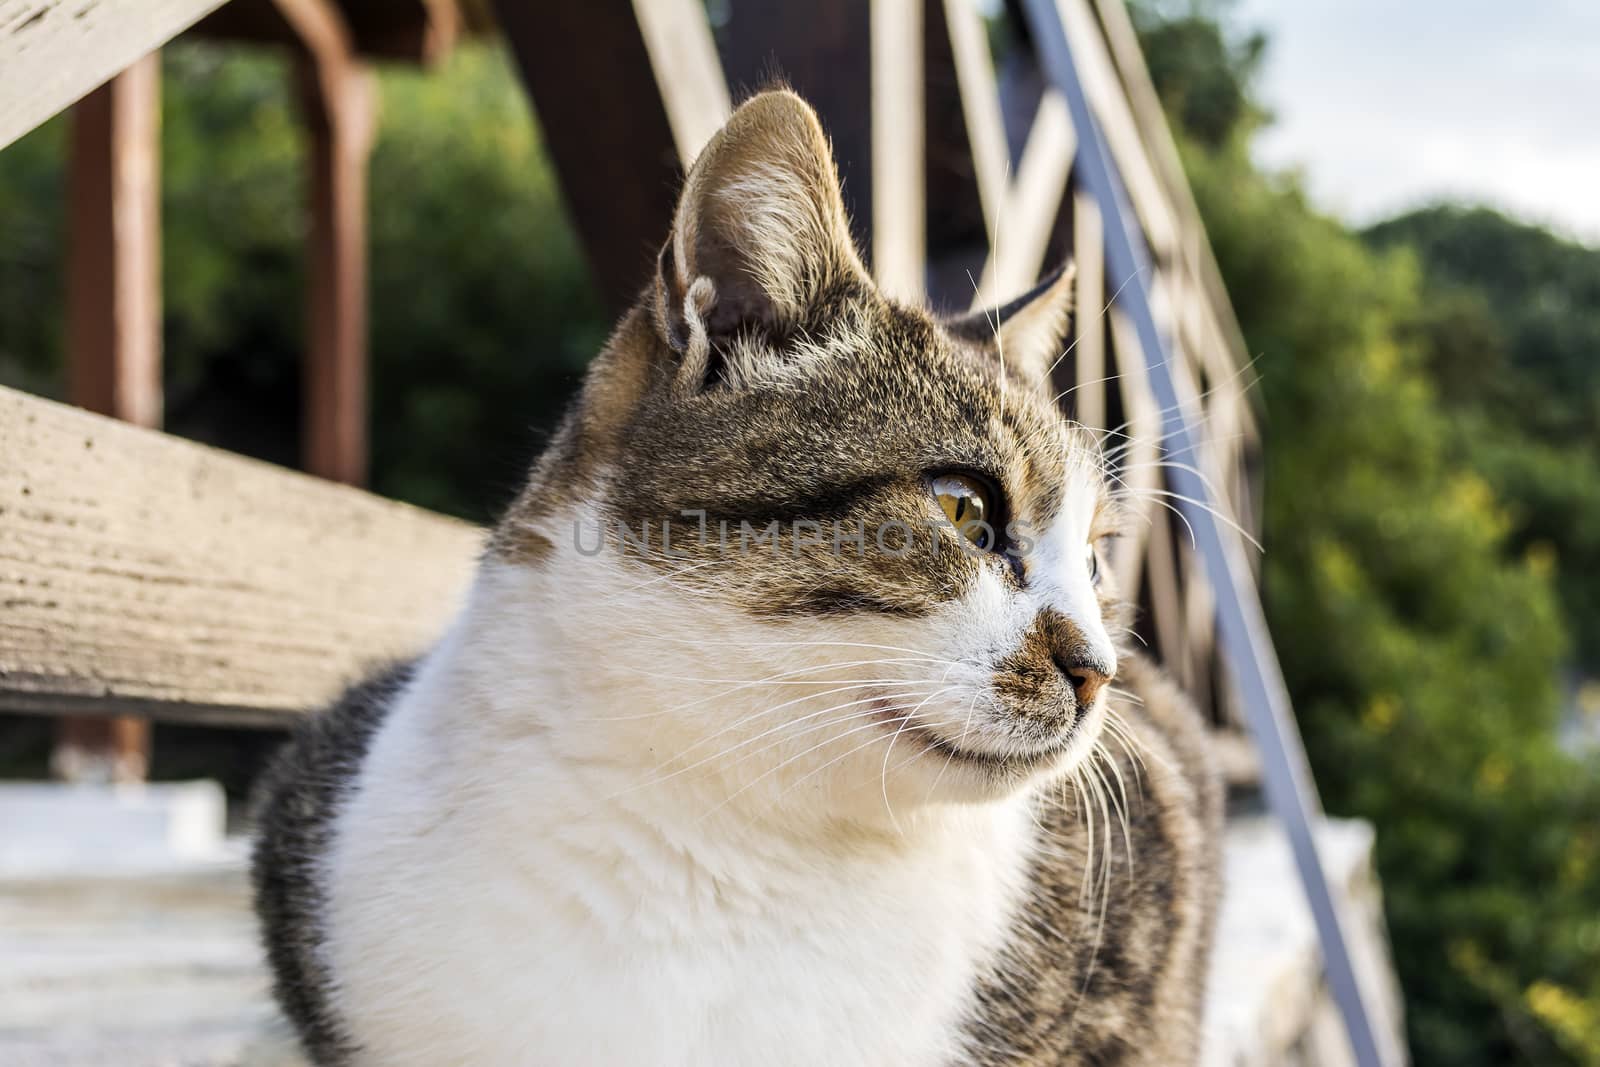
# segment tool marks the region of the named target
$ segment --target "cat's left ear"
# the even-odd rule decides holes
[[[1070,344],[1073,323],[1075,267],[1069,262],[1048,276],[1031,291],[999,308],[974,312],[943,322],[944,327],[953,334],[982,348],[987,356],[1001,363],[1006,371],[1043,389],[1049,388],[1050,374]]]
[[[799,96],[783,90],[761,93],[740,106],[702,151],[690,171],[675,214],[672,231],[659,259],[654,298],[656,326],[663,338],[683,359],[683,377],[692,380],[711,346],[748,330],[779,337],[841,283],[871,284],[852,242],[837,174],[827,138],[814,112]]]

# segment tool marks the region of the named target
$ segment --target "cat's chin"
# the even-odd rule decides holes
[[[1045,781],[1065,777],[1094,749],[1105,717],[1103,701],[1074,725],[1056,735],[1025,743],[997,743],[970,730],[951,738],[938,729],[883,709],[876,717],[891,742],[884,761],[889,773],[873,784],[889,794],[900,794],[912,801],[934,803],[978,803],[1003,799]]]

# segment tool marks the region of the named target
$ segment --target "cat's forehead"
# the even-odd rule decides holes
[[[1069,501],[1092,497],[1100,491],[1099,464],[1089,437],[1063,417],[1052,398],[982,348],[945,330],[927,313],[879,299],[840,299],[828,303],[784,340],[782,356],[757,350],[770,342],[751,338],[727,355],[735,383],[685,400],[663,400],[629,434],[636,463],[629,465],[635,476],[650,482],[677,479],[679,489],[781,494],[788,488],[814,483],[854,484],[887,477],[909,477],[943,469],[964,469],[987,475],[1004,489],[1018,510],[1047,522]],[[743,377],[741,359],[766,370]]]
[[[1065,417],[1048,391],[1005,362],[1003,351],[948,331],[924,311],[887,304],[858,316],[836,335],[839,361],[827,370],[860,386],[829,391],[843,404],[869,399],[869,413],[885,419],[884,431],[904,435],[931,451],[945,449],[956,463],[963,452],[1013,489],[1045,493],[1071,482],[1099,486],[1099,455],[1091,435]]]

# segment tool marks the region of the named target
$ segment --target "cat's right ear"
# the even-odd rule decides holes
[[[943,321],[944,327],[956,336],[973,343],[1004,371],[1015,374],[1036,387],[1054,394],[1050,381],[1050,374],[1071,349],[1076,273],[1070,261],[1054,271],[1029,292],[1001,307],[973,312]]]
[[[703,382],[712,345],[747,329],[776,335],[798,320],[825,290],[845,280],[868,278],[851,238],[837,173],[826,136],[813,110],[798,95],[783,90],[760,93],[743,104],[705,147],[690,170],[676,210],[671,234],[660,255],[655,283],[655,322],[661,337],[681,356],[680,379],[685,382]]]

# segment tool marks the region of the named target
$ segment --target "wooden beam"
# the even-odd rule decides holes
[[[1212,706],[1212,673],[1215,655],[1215,597],[1204,571],[1204,563],[1188,542],[1179,542],[1179,548],[1184,617],[1183,625],[1188,675],[1183,681],[1188,691],[1215,723],[1223,720],[1220,710]]]
[[[1010,180],[1010,157],[998,85],[985,24],[973,0],[944,0],[945,19],[959,85],[965,125],[971,149],[972,163],[992,245]]]
[[[995,180],[994,197],[1001,195],[1008,171],[1007,148],[991,66],[987,112],[992,121],[975,143],[968,120],[973,100],[982,102],[981,91],[965,87],[949,18],[940,18],[935,1],[930,0],[923,19],[922,94],[924,177],[924,221],[926,303],[941,313],[958,313],[967,308],[990,243],[989,231],[995,208],[985,203],[983,181]],[[961,10],[967,0],[946,0],[947,9]],[[975,9],[964,9],[977,22],[980,36],[984,27]],[[984,177],[978,172],[987,166],[989,173]]]
[[[160,55],[152,52],[82,100],[73,110],[69,186],[71,209],[68,238],[67,324],[68,399],[83,408],[145,427],[160,426],[163,407],[160,290]],[[52,771],[66,780],[139,780],[144,778],[150,754],[149,722],[130,715],[98,715],[62,720],[52,758]]]
[[[1095,20],[1106,43],[1108,54],[1141,135],[1169,197],[1183,220],[1185,229],[1200,223],[1180,156],[1167,124],[1163,106],[1149,74],[1134,25],[1123,0],[1090,0]]]
[[[305,469],[328,479],[358,485],[366,481],[368,461],[367,246],[367,175],[375,124],[376,96],[371,74],[339,42],[340,32],[321,22],[315,30],[324,42],[319,46],[308,37],[310,59],[301,63],[299,72],[310,141],[307,338],[303,399],[302,447]],[[276,0],[286,7],[325,8],[302,0]]]
[[[873,268],[878,285],[890,296],[913,304],[925,299],[926,236],[925,231],[926,178],[923,93],[923,0],[871,0],[871,88],[870,101],[873,166]]]
[[[84,715],[110,707],[187,721],[271,724],[320,705],[374,664],[418,653],[440,633],[470,579],[482,533],[471,526],[345,487],[0,388],[0,575],[0,710]]]
[[[26,133],[146,55],[153,52],[224,1],[220,0],[11,0],[0,5],[0,149]]]
[[[1154,465],[1159,453],[1162,422],[1145,374],[1137,336],[1120,308],[1113,306],[1108,313],[1118,372],[1118,390],[1126,416],[1125,425],[1114,428],[1130,439],[1111,438],[1110,447],[1123,449],[1124,457],[1119,473],[1123,487],[1130,495],[1136,519],[1130,537],[1123,541],[1114,562],[1119,591],[1130,601],[1137,600],[1144,560],[1153,539],[1153,532],[1159,517],[1149,492],[1160,486],[1159,471]]]
[[[1103,224],[1098,207],[1092,198],[1080,192],[1074,192],[1072,203],[1075,219],[1073,231],[1076,270],[1073,351],[1076,382],[1072,396],[1072,409],[1078,422],[1095,429],[1111,429],[1107,424],[1105,337],[1106,306],[1108,299],[1104,275],[1104,243]],[[1116,442],[1107,440],[1107,448]]]
[[[1094,0],[1095,10],[1134,113],[1170,191],[1184,227],[1188,232],[1188,261],[1208,297],[1222,341],[1239,364],[1247,359],[1248,350],[1222,280],[1218,265],[1163,110],[1124,0]]]
[[[680,162],[686,170],[731,113],[730,96],[705,9],[700,0],[632,0],[656,82],[665,107]]]
[[[74,110],[71,136],[70,193],[66,338],[69,399],[78,406],[144,426],[159,426],[162,419],[162,383],[160,281],[160,56],[151,53],[89,95]]]
[[[926,232],[926,183],[923,54],[923,0],[871,0],[871,121],[873,164],[873,269],[880,287],[893,298],[920,304],[925,298]]]
[[[1066,191],[1077,139],[1063,97],[1051,89],[1043,95],[1025,146],[1015,181],[1007,188],[995,229],[990,253],[972,303],[974,309],[999,304],[1026,291],[1039,277]]]
[[[455,0],[336,0],[339,18],[348,31],[350,49],[360,57],[427,65],[439,61],[452,49],[462,30],[463,15]],[[232,42],[298,47],[302,44],[301,34],[284,17],[277,0],[231,0],[195,25],[191,31],[194,35]]]
[[[356,52],[364,56],[427,63],[437,62],[451,50],[462,31],[463,15],[455,0],[339,0],[339,5],[351,30]]]
[[[1163,265],[1172,257],[1179,236],[1176,217],[1141,138],[1098,25],[1085,0],[1055,0],[1061,20],[1079,62],[1079,72],[1085,92],[1124,183],[1153,255]]]
[[[1062,24],[1078,57],[1085,93],[1096,115],[1158,269],[1193,275],[1208,296],[1201,307],[1216,341],[1200,350],[1203,358],[1225,360],[1233,368],[1246,364],[1246,350],[1200,220],[1186,182],[1181,183],[1181,194],[1175,194],[1162,172],[1160,144],[1170,137],[1156,136],[1137,119],[1125,79],[1149,81],[1144,67],[1118,69],[1090,0],[1055,0]]]
[[[1151,522],[1146,554],[1147,572],[1150,584],[1149,598],[1152,605],[1151,620],[1161,661],[1179,678],[1180,684],[1188,685],[1188,653],[1184,638],[1183,599],[1179,588],[1174,533],[1176,528],[1187,536],[1187,530],[1169,508],[1154,504],[1147,512]]]

